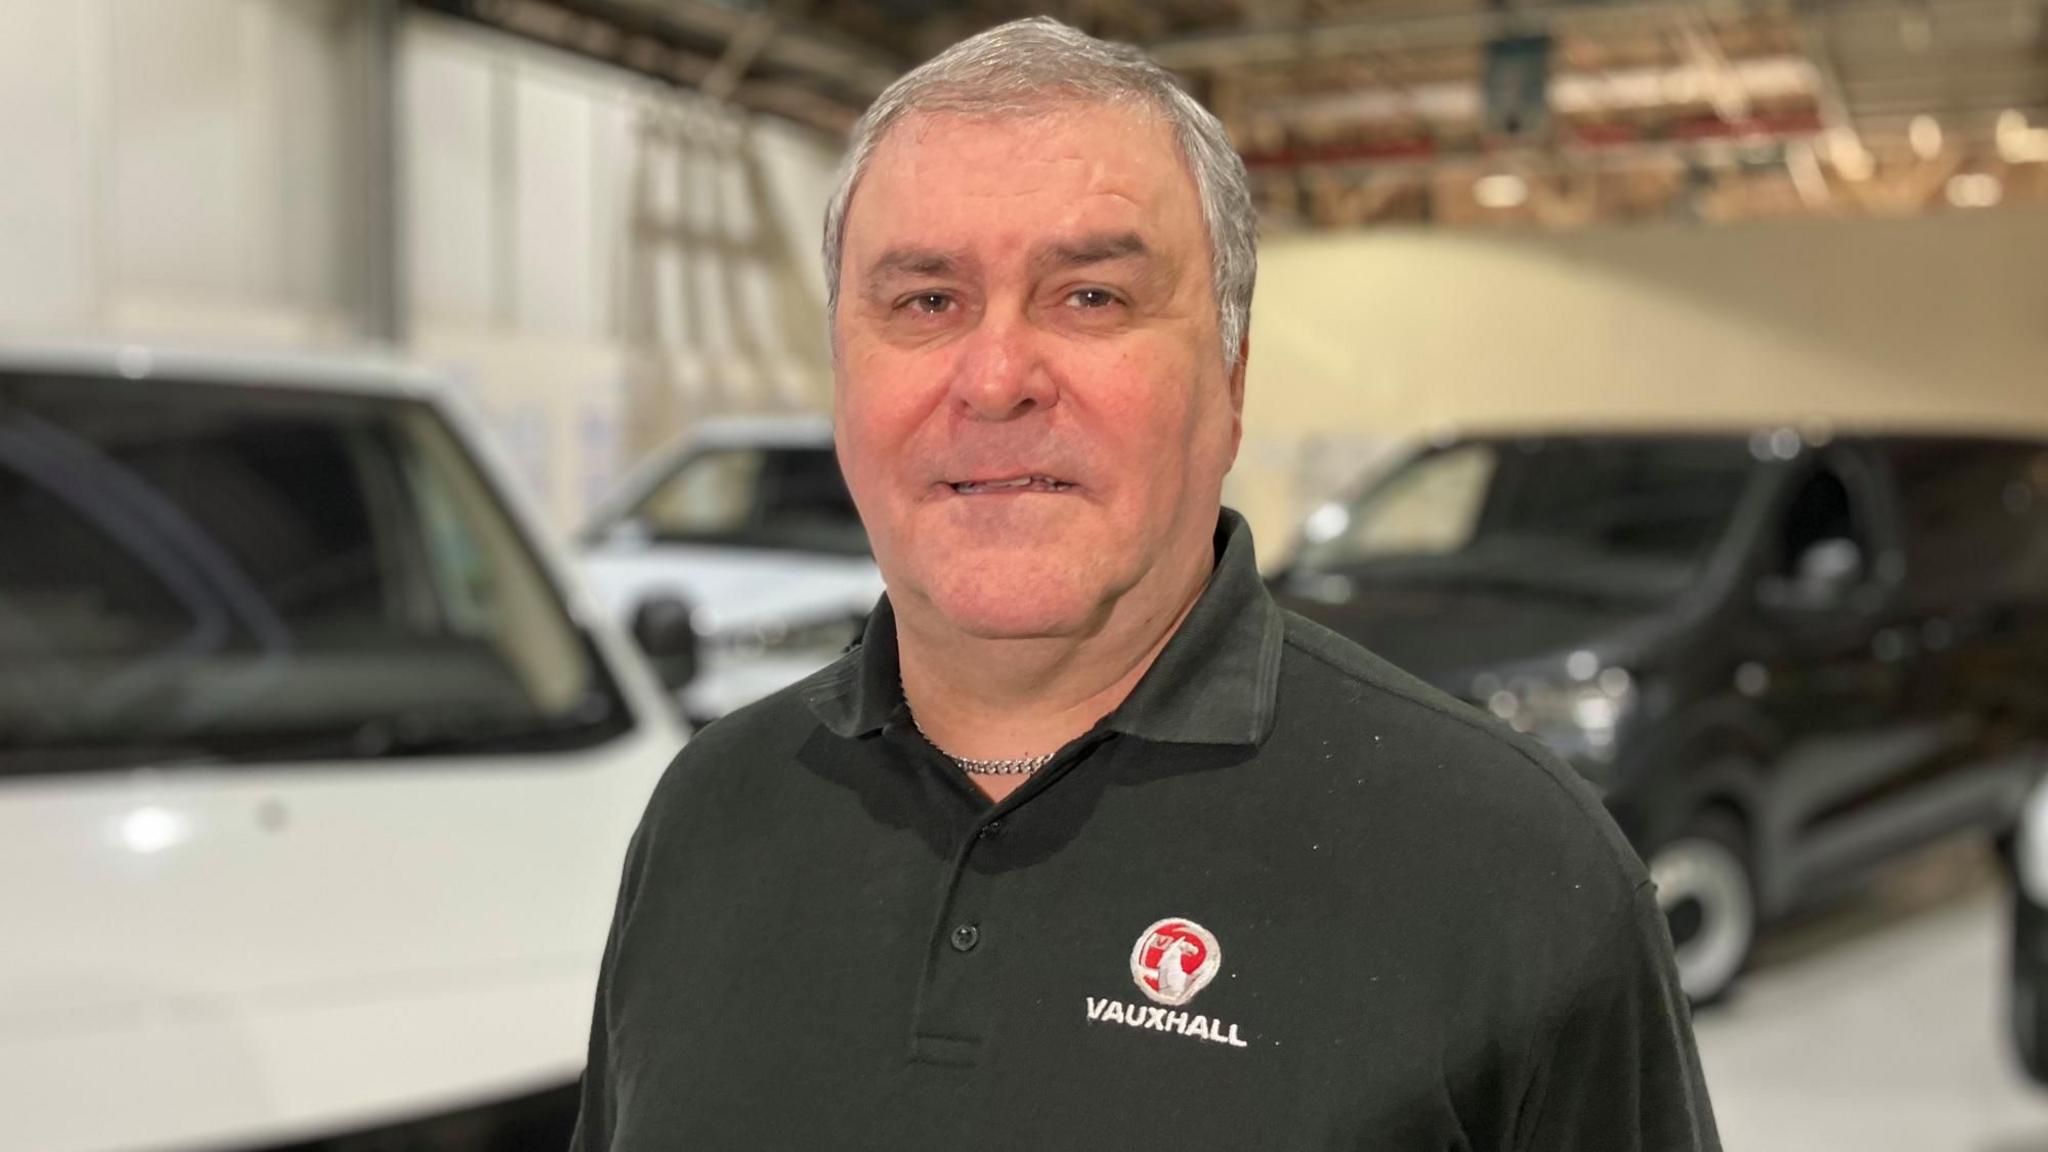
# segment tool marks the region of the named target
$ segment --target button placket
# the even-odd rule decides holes
[[[940,910],[914,1026],[913,1051],[921,1061],[954,1065],[972,1062],[988,1025],[995,979],[988,917],[996,876],[973,866],[990,848],[987,823],[968,831],[955,855],[943,905]]]
[[[985,944],[987,924],[986,913],[995,880],[993,874],[974,867],[978,858],[985,859],[990,847],[990,828],[997,821],[990,821],[974,831],[962,844],[955,860],[947,905],[942,921],[948,951],[957,956],[969,956]]]

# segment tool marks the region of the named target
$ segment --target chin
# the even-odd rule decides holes
[[[1044,607],[978,604],[940,604],[938,613],[959,633],[985,640],[1015,640],[1042,639],[1073,636],[1089,631],[1094,612],[1048,610]]]
[[[932,607],[952,628],[981,639],[1026,639],[1076,635],[1092,631],[1114,596],[1087,565],[1062,565],[1042,562],[1013,565],[998,571],[968,569],[929,574],[931,578],[921,582]]]

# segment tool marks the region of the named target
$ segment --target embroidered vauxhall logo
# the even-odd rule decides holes
[[[1214,935],[1190,920],[1171,918],[1156,922],[1139,937],[1130,957],[1131,974],[1142,994],[1163,1008],[1087,996],[1087,1016],[1090,1021],[1144,1028],[1242,1048],[1249,1045],[1239,1037],[1236,1025],[1175,1009],[1187,1004],[1214,979],[1221,966],[1221,949]]]
[[[1158,922],[1141,935],[1132,952],[1131,969],[1134,980],[1147,997],[1158,1003],[1174,1007],[1186,1004],[1214,978],[1221,964],[1221,951],[1214,935],[1194,922],[1177,919],[1166,919]]]

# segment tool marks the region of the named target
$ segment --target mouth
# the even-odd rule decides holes
[[[960,495],[988,495],[1031,492],[1050,493],[1064,492],[1075,488],[1074,484],[1052,477],[1040,475],[1029,475],[1000,480],[980,480],[956,482],[949,482],[947,486]]]

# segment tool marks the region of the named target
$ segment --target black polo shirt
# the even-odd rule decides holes
[[[710,726],[693,739],[659,785],[631,847],[599,988],[576,1147],[581,1150],[880,1149],[884,1150],[1695,1149],[1719,1146],[1663,924],[1642,867],[1584,783],[1532,743],[1273,603],[1260,581],[1244,521],[1225,511],[1212,583],[1128,700],[997,805],[913,729],[898,684],[892,613],[883,601],[858,649],[812,678]]]

